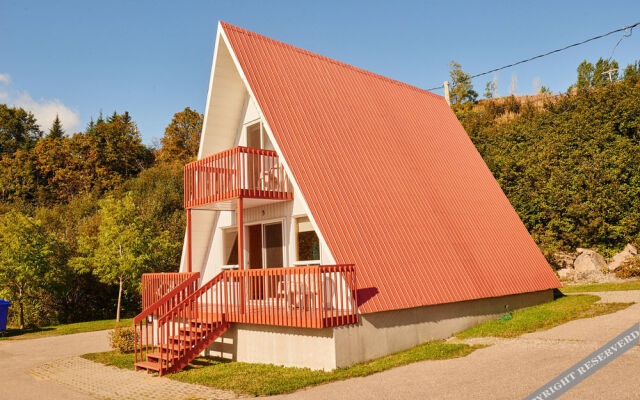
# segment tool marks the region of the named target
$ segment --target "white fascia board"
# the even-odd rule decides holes
[[[277,141],[276,141],[268,122],[264,116],[259,103],[249,84],[244,72],[234,51],[225,33],[219,23],[219,36],[223,39],[224,43],[227,47],[245,87],[256,107],[263,123],[268,136],[272,143],[282,163],[284,168],[292,183],[294,188],[294,196],[299,195],[304,209],[308,216],[315,230],[318,234],[322,246],[326,249],[330,259],[330,264],[336,264],[335,260],[330,249],[327,245],[322,233],[318,226],[298,185],[295,178],[284,157]],[[216,52],[219,43],[216,40]]]
[[[215,70],[216,62],[218,57],[221,34],[223,29],[219,21],[217,30],[213,57],[207,97],[205,109],[202,129],[200,138],[200,142],[198,154],[198,159],[202,158],[207,124],[212,94],[213,82],[215,74]]]

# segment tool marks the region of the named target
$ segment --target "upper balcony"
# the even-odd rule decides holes
[[[253,199],[245,203],[245,207],[255,206],[274,201],[293,200],[293,188],[275,151],[238,146],[188,164],[184,167],[184,205],[186,209],[198,208],[203,209],[232,210],[235,206],[234,198]]]

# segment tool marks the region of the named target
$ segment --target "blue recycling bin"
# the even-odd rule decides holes
[[[0,332],[5,331],[6,331],[8,309],[11,305],[10,301],[0,299]]]

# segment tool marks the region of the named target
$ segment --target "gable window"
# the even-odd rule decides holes
[[[247,147],[252,148],[264,149],[269,150],[274,150],[274,147],[270,140],[262,123],[258,122],[250,125],[246,126],[246,133]]]
[[[238,266],[238,238],[237,229],[224,229],[222,237],[223,247],[223,264],[229,266]]]
[[[296,265],[307,265],[320,264],[320,241],[308,217],[300,217],[295,219],[296,231]]]

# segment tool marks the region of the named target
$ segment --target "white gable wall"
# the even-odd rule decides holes
[[[229,49],[224,33],[219,27],[216,42],[198,159],[214,154],[238,145],[246,146],[245,123],[254,122],[260,119],[261,113],[234,55]],[[219,211],[192,210],[192,268],[194,272],[201,272],[201,283],[205,282],[219,272],[222,264],[222,249],[221,228],[235,226],[235,212]],[[259,213],[263,221],[282,218],[286,251],[284,257],[284,266],[291,266],[295,258],[295,216],[308,216],[320,239],[321,259],[322,264],[335,264],[334,260],[327,247],[304,200],[271,132],[268,123],[263,119],[265,133],[277,152],[294,187],[294,201],[274,203],[254,211],[245,208],[245,224],[258,221],[252,213]],[[186,234],[180,271],[186,271]]]
[[[217,219],[209,221],[208,217],[209,228],[195,232],[192,238],[192,246],[195,254],[195,235],[200,235],[209,239],[198,243],[198,253],[205,252],[197,258],[202,260],[200,264],[193,264],[193,270],[201,272],[202,282],[206,282],[221,272],[226,260],[223,259],[225,252],[223,248],[223,233],[225,229],[237,227],[236,211],[200,211],[194,210],[194,214],[217,214]],[[282,221],[283,225],[284,243],[284,252],[283,256],[284,266],[292,266],[296,259],[295,218],[307,216],[306,209],[299,193],[294,192],[294,200],[271,203],[257,207],[244,209],[244,222],[245,226],[257,223]],[[235,128],[236,136],[233,140],[234,145],[245,146],[247,142],[246,133],[246,127],[260,121],[259,113],[252,100],[248,95],[242,110],[244,114],[238,127]],[[321,264],[331,264],[331,258],[327,251],[326,246],[320,245]],[[248,240],[245,234],[245,247]],[[249,254],[245,253],[245,261]]]

